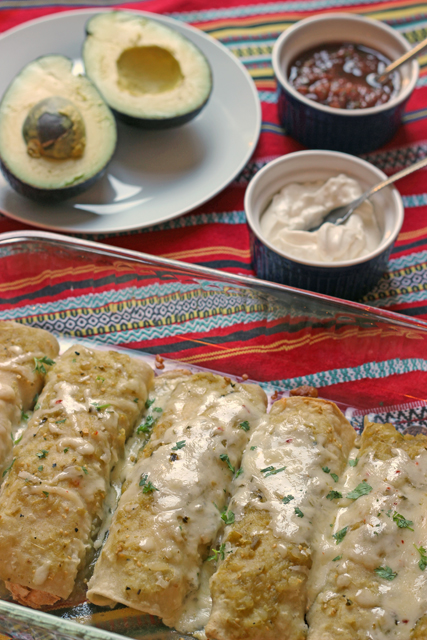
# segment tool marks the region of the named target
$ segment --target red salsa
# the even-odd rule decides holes
[[[396,95],[400,87],[400,76],[397,71],[389,75],[382,84],[377,81],[376,76],[382,73],[390,61],[382,54],[365,46],[349,43],[332,43],[327,45],[319,46],[306,51],[295,59],[290,66],[289,79],[290,84],[300,93],[309,99],[331,107],[343,109],[361,109],[383,104]]]

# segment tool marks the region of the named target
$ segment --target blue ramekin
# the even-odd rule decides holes
[[[373,165],[354,156],[339,152],[322,150],[296,152],[282,156],[264,166],[251,180],[245,194],[245,210],[251,238],[251,254],[254,271],[259,278],[349,300],[359,300],[372,289],[387,269],[387,264],[392,248],[402,226],[404,214],[403,202],[398,191],[393,187],[389,187],[379,192],[371,199],[382,234],[382,240],[379,246],[368,255],[346,261],[325,263],[300,260],[284,253],[263,237],[260,226],[260,218],[270,203],[273,196],[287,184],[326,180],[335,175],[343,173],[357,180],[364,191],[388,177]]]
[[[354,154],[366,153],[382,146],[393,137],[400,125],[405,106],[415,86],[418,77],[419,67],[416,61],[409,62],[399,70],[401,77],[401,88],[398,95],[385,104],[365,109],[339,109],[320,104],[303,96],[288,82],[288,72],[290,64],[303,52],[322,44],[350,42],[360,44],[379,51],[390,59],[395,59],[411,48],[407,40],[396,31],[381,22],[350,14],[336,13],[308,18],[298,22],[279,37],[273,48],[272,63],[277,82],[279,119],[287,134],[309,148],[338,150]]]

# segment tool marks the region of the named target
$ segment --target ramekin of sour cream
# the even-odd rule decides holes
[[[304,289],[348,299],[358,300],[373,288],[386,270],[389,256],[402,224],[404,212],[402,200],[397,190],[393,187],[382,190],[357,210],[345,225],[324,224],[316,233],[305,230],[321,222],[325,214],[334,207],[351,201],[367,189],[386,178],[385,174],[369,163],[357,157],[336,151],[314,150],[291,153],[268,163],[251,179],[245,194],[245,210],[251,237],[251,250],[253,267],[258,277]]]
[[[311,232],[307,230],[321,223],[326,214],[335,207],[349,203],[362,195],[362,189],[355,179],[342,173],[326,180],[319,180],[315,182],[289,183],[273,196],[272,201],[259,220],[262,234],[278,249],[298,259],[323,262],[339,262],[367,255],[380,245],[382,235],[378,225],[373,206],[368,200],[364,202],[343,225],[323,224],[318,231]]]

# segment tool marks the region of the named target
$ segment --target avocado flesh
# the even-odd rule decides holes
[[[72,75],[72,61],[62,56],[54,55],[40,58],[27,65],[14,79],[5,94],[0,105],[0,159],[3,173],[13,187],[25,195],[39,199],[60,199],[73,196],[87,188],[100,176],[114,153],[117,136],[114,117],[94,86],[86,77]],[[59,137],[49,145],[46,136],[53,133]],[[67,123],[67,118],[71,123],[71,129]],[[61,139],[61,125],[64,131]]]
[[[110,107],[119,115],[129,116],[129,120],[166,121],[168,126],[186,121],[198,113],[207,102],[212,88],[211,70],[206,58],[194,44],[176,31],[152,20],[122,11],[114,11],[95,16],[87,24],[87,36],[83,49],[83,56],[86,72],[97,87]]]

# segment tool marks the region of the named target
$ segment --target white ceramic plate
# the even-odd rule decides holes
[[[213,90],[208,104],[194,120],[182,127],[161,131],[146,131],[118,123],[118,148],[103,178],[81,196],[55,205],[41,205],[25,198],[13,191],[0,175],[0,210],[9,217],[38,227],[65,232],[84,233],[110,233],[146,227],[174,218],[187,212],[207,201],[227,186],[243,168],[252,154],[258,141],[261,123],[261,109],[255,85],[242,64],[220,44],[200,31],[172,19],[157,14],[134,12],[152,18],[175,29],[187,37],[203,51],[210,63],[213,75]],[[29,62],[40,56],[56,53],[65,55],[79,63],[86,22],[99,11],[91,9],[61,13],[26,23],[5,33],[0,39],[0,95],[2,95],[16,74]]]

